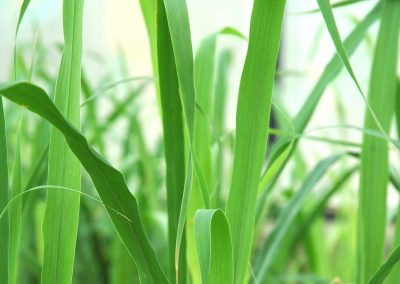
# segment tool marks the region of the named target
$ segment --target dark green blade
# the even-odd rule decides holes
[[[177,236],[178,224],[185,180],[185,155],[184,128],[182,107],[179,94],[179,86],[175,61],[169,29],[164,6],[162,1],[158,1],[157,18],[157,46],[159,82],[161,103],[166,165],[166,167],[168,225],[169,263],[169,276],[171,283],[175,283],[175,247]],[[180,274],[179,279],[185,278],[186,262],[185,251],[181,249],[179,268]],[[185,238],[183,238],[181,248],[184,248],[185,242]]]

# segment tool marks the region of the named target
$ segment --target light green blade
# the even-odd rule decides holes
[[[15,38],[13,59],[14,61],[14,74],[16,80],[17,74],[17,39],[19,30],[23,19],[27,9],[29,7],[30,1],[31,0],[24,0],[22,4],[20,9],[17,23],[15,33],[14,40]]]
[[[199,159],[199,165],[202,170],[207,184],[212,185],[212,165],[211,156],[212,134],[210,130],[208,118],[210,117],[211,110],[214,73],[215,55],[217,38],[217,34],[212,34],[201,41],[200,45],[197,51],[194,64],[195,72],[196,102],[197,106],[194,127],[194,147]],[[195,176],[193,180],[193,186],[190,197],[188,212],[188,221],[186,226],[187,232],[187,247],[188,263],[193,281],[196,283],[201,281],[200,276],[200,267],[196,251],[196,245],[194,227],[195,226],[194,219],[195,212],[199,209],[204,208],[204,203],[202,199],[202,195],[206,195],[210,196],[210,192],[201,192],[200,182]],[[198,111],[200,107],[202,112]]]
[[[8,203],[9,196],[8,191],[8,166],[7,147],[6,138],[5,119],[4,115],[3,102],[1,97],[0,99],[0,210],[3,210],[4,206]],[[4,218],[0,219],[0,232],[1,230],[0,239],[0,283],[8,283],[8,257],[9,235],[9,226],[8,215]]]
[[[218,62],[217,62],[215,83],[213,95],[213,119],[215,130],[217,137],[222,137],[226,128],[225,124],[227,103],[226,103],[228,92],[228,76],[232,61],[232,51],[225,49],[221,53]],[[218,144],[217,153],[215,159],[215,168],[217,169],[214,173],[213,177],[215,184],[211,187],[213,190],[213,207],[222,208],[223,202],[221,194],[228,179],[226,178],[224,169],[225,167],[224,150],[222,147],[222,143],[218,139]]]
[[[179,271],[178,267],[179,251],[184,230],[187,214],[192,184],[193,166],[201,188],[202,198],[206,208],[210,208],[210,198],[208,194],[208,186],[200,167],[199,162],[195,153],[194,142],[194,132],[195,110],[196,103],[195,98],[194,67],[190,28],[187,8],[185,0],[165,0],[159,2],[158,11],[165,12],[159,7],[164,4],[166,17],[168,22],[168,25],[176,69],[176,74],[178,79],[180,99],[182,106],[184,122],[184,128],[187,134],[189,151],[184,188],[182,199],[178,224],[176,244],[175,269]]]
[[[8,269],[9,281],[8,283],[12,284],[16,284],[20,282],[19,278],[20,252],[21,239],[22,221],[22,200],[19,200],[14,203],[14,206],[10,208],[9,215],[9,244],[8,248],[9,254],[9,260]],[[15,149],[16,151],[14,165],[12,184],[11,191],[11,198],[18,195],[22,193],[23,190],[22,185],[21,160],[21,152],[20,145],[22,122],[19,127],[17,141]]]
[[[250,29],[249,44],[241,79],[239,91],[236,118],[236,141],[234,157],[233,176],[226,209],[227,216],[231,227],[235,269],[234,283],[241,283],[247,282],[246,278],[252,245],[254,224],[256,195],[266,148],[274,78],[280,40],[281,28],[285,4],[285,0],[254,0]]]
[[[387,141],[364,134],[361,158],[361,164],[359,202],[359,233],[358,237],[361,261],[360,265],[361,283],[366,283],[377,269],[383,260],[385,243],[387,196],[387,189],[389,178],[388,146]],[[368,102],[374,114],[373,116],[367,107],[364,128],[381,131],[381,126],[385,132],[389,133],[394,111],[397,78],[396,74],[398,50],[398,44],[400,25],[400,1],[384,0],[380,27],[377,40],[371,73]],[[376,118],[380,122],[380,126],[376,124]]]
[[[50,190],[47,195],[46,208],[43,226],[44,248],[44,256],[42,272],[42,283],[71,283],[72,280],[79,215],[80,196],[69,192],[55,191]],[[55,92],[55,104],[66,117],[75,127],[80,128],[80,97],[81,75],[83,0],[76,0],[70,1],[64,0],[63,5],[63,22],[65,46],[63,52]],[[50,141],[48,171],[48,184],[69,187],[79,190],[81,181],[81,167],[79,161],[68,148],[66,141],[60,132],[53,128],[50,135]]]
[[[309,122],[323,94],[327,87],[338,75],[343,68],[343,64],[339,54],[335,54],[326,66],[324,71],[313,88],[310,94],[293,121],[294,127],[296,133],[302,133]],[[353,53],[362,41],[368,29],[376,20],[380,14],[381,7],[380,2],[371,10],[363,20],[356,27],[344,41],[344,45],[349,55]],[[257,201],[256,217],[257,223],[263,216],[265,200],[271,191],[275,183],[286,165],[287,159],[279,171],[274,177],[271,182],[263,191]],[[270,156],[269,163],[273,163],[290,145],[293,138],[291,137],[282,137],[272,146]],[[294,140],[293,150],[297,147],[297,139]],[[288,158],[293,154],[291,153]]]
[[[149,39],[151,54],[152,63],[153,67],[154,77],[158,78],[158,70],[157,49],[157,38],[156,29],[157,31],[156,22],[156,8],[157,0],[139,0],[147,32]],[[158,89],[158,84],[156,84],[156,88]]]
[[[202,279],[202,283],[233,283],[233,279],[234,275],[232,246],[230,233],[229,224],[224,213],[221,209],[201,209],[196,212],[194,219],[195,225],[195,231],[197,252],[201,269]]]
[[[397,137],[400,138],[400,81],[398,78],[397,87],[397,92],[396,101],[395,112],[397,131]],[[391,284],[396,284],[397,280],[400,279],[400,264],[397,263],[394,267],[392,272],[389,277],[387,282]],[[396,218],[396,225],[394,238],[393,242],[392,247],[395,247],[400,245],[400,218]],[[390,178],[393,185],[399,192],[400,190],[400,183],[396,177],[392,172],[391,178]],[[397,216],[400,216],[400,205],[398,202],[397,212]]]
[[[396,103],[395,112],[396,122],[398,139],[400,140],[400,79],[398,79],[397,86],[397,90]]]
[[[240,38],[244,38],[236,29],[227,27],[221,30],[208,36],[202,40],[195,56],[195,77],[196,99],[196,113],[194,129],[194,145],[199,164],[200,169],[204,177],[206,184],[211,186],[200,185],[200,180],[195,176],[193,180],[193,186],[189,202],[187,232],[188,242],[187,241],[188,251],[188,263],[191,268],[192,278],[199,281],[200,272],[195,247],[195,240],[193,224],[193,219],[195,212],[205,206],[201,196],[211,196],[214,187],[217,181],[213,181],[213,172],[221,172],[221,169],[213,168],[212,163],[213,124],[210,122],[213,112],[212,106],[213,98],[215,61],[218,37],[222,35],[232,35]],[[201,191],[208,188],[208,192]]]
[[[383,282],[390,273],[395,265],[400,261],[400,247],[398,247],[392,252],[388,258],[379,268],[372,276],[371,278],[368,282],[368,284],[379,284],[383,283]]]
[[[343,1],[338,1],[331,4],[332,8],[336,8],[350,6],[348,5],[356,4],[363,1],[367,1],[365,0],[341,0]],[[320,12],[320,9],[313,9],[311,10],[298,13],[295,14],[298,14],[304,15],[307,14],[311,14]]]
[[[86,170],[91,178],[102,201],[106,205],[106,209],[116,230],[127,249],[137,265],[142,283],[169,283],[161,268],[145,234],[138,209],[136,200],[129,191],[122,174],[111,166],[98,154],[88,145],[87,141],[62,115],[57,109],[42,89],[34,85],[27,83],[19,83],[0,88],[0,94],[17,104],[27,107],[31,111],[38,114],[47,120],[63,134],[70,148],[79,160]]]
[[[268,250],[263,249],[267,254],[260,254],[256,269],[256,283],[262,283],[267,274],[276,254],[279,250],[281,244],[291,224],[295,219],[306,197],[325,174],[332,165],[333,165],[345,155],[343,154],[337,154],[321,161],[307,177],[299,190],[287,205],[279,217],[270,236],[271,240],[266,245],[268,244]]]

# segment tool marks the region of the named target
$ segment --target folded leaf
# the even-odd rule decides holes
[[[233,283],[233,279],[234,273],[232,247],[229,224],[223,211],[219,209],[199,209],[195,215],[195,233],[197,252],[201,269],[202,279],[202,284],[210,283],[214,284],[221,283]]]

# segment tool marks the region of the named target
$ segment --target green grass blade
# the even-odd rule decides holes
[[[336,49],[341,58],[346,69],[356,86],[358,90],[366,104],[367,110],[373,119],[378,128],[378,130],[382,133],[393,148],[400,159],[400,152],[390,140],[387,132],[376,115],[374,110],[367,99],[362,89],[360,84],[357,79],[354,71],[350,63],[348,56],[341,39],[336,23],[329,0],[317,0],[324,19],[327,27],[332,39]],[[386,0],[389,1],[394,1],[392,0]]]
[[[9,252],[9,272],[8,270],[9,278],[9,282],[7,283],[14,284],[19,283],[19,266],[21,237],[22,223],[22,200],[18,200],[10,210],[9,213],[9,244],[8,248]],[[20,124],[17,140],[16,146],[16,150],[12,183],[11,197],[16,196],[23,192],[22,184],[21,161],[21,155],[20,144],[21,132],[22,127]]]
[[[70,283],[72,280],[79,215],[80,196],[69,192],[49,191],[47,197],[45,214],[43,226],[44,248],[44,256],[42,272],[42,283]],[[55,91],[55,104],[66,117],[76,128],[80,129],[80,98],[81,76],[82,34],[83,0],[63,1],[63,24],[65,45],[63,53]],[[60,132],[53,128],[50,135],[48,182],[50,184],[80,189],[81,177],[81,167],[79,161],[68,148],[66,141]]]
[[[396,106],[395,109],[396,110],[395,115],[396,119],[397,133],[399,140],[400,138],[400,79],[398,79],[397,86]]]
[[[296,133],[302,133],[305,129],[315,111],[318,104],[327,87],[339,74],[343,67],[343,64],[339,54],[335,54],[324,69],[324,71],[313,88],[310,94],[293,121],[294,127]],[[380,14],[381,9],[381,5],[380,3],[375,6],[359,24],[355,28],[344,41],[344,45],[349,55],[353,53],[359,45],[365,36],[368,29],[377,19]],[[285,163],[269,185],[262,193],[258,199],[257,202],[256,218],[257,222],[262,218],[263,207],[266,199],[283,169],[287,165]],[[270,163],[273,163],[280,155],[283,152],[290,146],[292,139],[291,137],[282,137],[272,146],[270,156]],[[295,149],[297,145],[297,138],[292,148]]]
[[[396,103],[395,112],[397,131],[398,138],[400,138],[400,81],[398,78],[397,85],[397,90]],[[387,282],[392,284],[396,284],[397,280],[400,279],[400,264],[397,263],[394,267],[392,272],[389,277]],[[397,218],[396,221],[395,233],[393,242],[392,247],[399,246],[400,244],[400,218]],[[399,179],[395,176],[393,172],[392,173],[390,178],[391,184],[395,187],[397,191],[400,191],[400,184]],[[400,204],[398,204],[397,212],[397,216],[400,216]]]
[[[203,112],[201,114],[198,108],[196,108],[196,117],[194,127],[194,147],[199,160],[199,164],[207,184],[212,184],[212,166],[211,157],[212,135],[207,118],[211,117],[212,109],[212,95],[214,75],[215,57],[218,34],[212,34],[201,41],[200,45],[196,54],[194,67],[196,95],[196,102]],[[190,203],[201,201],[199,182],[195,176]],[[191,206],[193,210],[193,213],[198,209],[203,207],[202,203],[195,207]],[[208,192],[203,194],[209,195],[211,193]]]
[[[226,104],[226,100],[228,92],[228,72],[231,65],[232,57],[232,52],[226,49],[222,51],[216,67],[216,74],[213,98],[213,117],[214,125],[217,137],[222,137],[225,131]],[[215,167],[219,172],[215,171],[213,179],[215,180],[214,189],[212,199],[214,207],[220,207],[224,205],[221,199],[221,193],[223,189],[223,184],[225,184],[226,180],[224,173],[224,153],[222,147],[222,143],[218,142],[219,146],[215,163]]]
[[[234,275],[232,246],[230,233],[229,224],[223,211],[219,209],[199,209],[195,215],[195,225],[196,245],[202,273],[202,283],[233,283],[233,279]]]
[[[256,272],[256,283],[262,283],[263,279],[267,276],[269,269],[280,246],[291,224],[295,219],[306,197],[325,174],[329,168],[342,158],[345,154],[339,154],[330,157],[320,162],[308,176],[297,193],[294,196],[280,215],[275,225],[275,228],[270,237],[270,241],[265,243],[263,250],[266,253],[261,253],[257,263]]]
[[[156,8],[157,0],[139,0],[147,32],[149,39],[151,54],[152,63],[153,67],[154,77],[158,78],[158,70],[157,49],[157,38],[156,29],[157,31],[156,22]],[[158,90],[158,83],[156,87]]]
[[[36,161],[31,170],[24,186],[24,190],[31,188],[40,184],[41,182],[46,180],[47,174],[48,151],[49,147],[47,145],[38,156]],[[24,200],[23,203],[23,208],[25,208],[27,201],[28,200]]]
[[[30,3],[30,0],[24,0],[21,6],[20,10],[16,27],[15,36],[16,39],[23,19],[23,18]]]
[[[163,2],[159,1],[157,12],[157,30],[158,66],[160,93],[164,139],[166,166],[166,173],[168,212],[168,230],[169,260],[170,264],[169,275],[171,283],[175,283],[175,248],[177,237],[178,224],[185,182],[185,154],[184,131],[183,113],[179,93],[179,85],[169,29]],[[180,274],[179,278],[182,279],[182,273],[184,273],[186,268],[186,257],[184,251],[181,251],[179,260]],[[182,242],[182,248],[185,243],[184,236]]]
[[[212,184],[212,164],[211,157],[212,135],[208,119],[211,114],[213,84],[216,46],[217,42],[217,33],[214,33],[202,40],[196,54],[194,63],[195,73],[196,103],[198,107],[196,107],[196,115],[194,127],[194,145],[196,153],[199,158],[198,162],[207,184]],[[195,230],[194,216],[196,211],[204,207],[204,203],[201,196],[205,195],[210,196],[210,192],[202,192],[202,187],[196,175],[193,180],[193,186],[190,197],[188,211],[188,221],[186,226],[187,230],[187,245],[188,263],[193,281],[201,281],[200,277],[201,275],[199,262],[196,251]],[[201,113],[199,110],[201,107]]]
[[[342,189],[344,184],[348,181],[359,168],[360,167],[356,166],[346,171],[339,177],[337,182],[333,184],[333,186],[322,195],[310,211],[304,218],[299,227],[297,235],[298,239],[306,232],[310,225],[314,222],[316,218],[322,214],[332,196]]]
[[[341,0],[343,1],[338,1],[334,3],[331,4],[332,8],[346,7],[350,5],[359,3],[366,0]],[[312,10],[296,13],[297,15],[301,15],[312,14],[317,13],[321,11],[320,9],[312,9]]]
[[[186,220],[192,184],[193,166],[200,185],[204,204],[206,208],[210,208],[210,198],[208,194],[208,186],[200,167],[198,159],[195,153],[194,142],[194,132],[195,110],[196,103],[195,94],[194,69],[193,55],[189,21],[187,8],[185,0],[165,0],[159,2],[158,11],[165,12],[159,8],[164,3],[166,18],[167,18],[169,31],[175,63],[179,87],[180,98],[182,106],[185,130],[187,131],[189,152],[188,159],[183,196],[180,211],[176,244],[176,249],[175,266],[178,267],[179,250]]]
[[[313,88],[309,96],[294,120],[294,123],[296,132],[303,132],[306,126],[310,120],[319,101],[327,87],[339,74],[343,68],[343,64],[340,53],[336,53],[325,67],[324,71]],[[369,28],[378,18],[380,14],[382,5],[378,3],[353,30],[345,40],[343,44],[347,54],[349,55],[353,54],[356,49],[365,37],[366,34]]]
[[[4,115],[3,102],[1,97],[0,100],[0,209],[2,210],[7,203],[9,198],[8,189],[8,166],[7,147],[6,138],[5,119]],[[9,224],[8,215],[7,217],[0,220],[0,232],[1,230],[0,239],[0,283],[8,283],[8,255],[9,233]]]
[[[255,0],[253,6],[253,10],[251,18],[249,43],[241,80],[239,91],[236,118],[236,141],[234,159],[232,184],[229,195],[226,209],[227,215],[231,228],[235,267],[234,283],[241,283],[245,282],[252,244],[256,198],[263,160],[265,155],[269,120],[272,98],[272,91],[279,46],[282,21],[285,4],[284,0],[271,1]]]
[[[179,83],[179,88],[186,128],[188,133],[190,144],[193,144],[194,128],[195,104],[194,64],[193,61],[193,55],[189,22],[186,0],[162,0],[160,4],[164,3],[173,49],[176,65],[177,75]]]
[[[145,235],[136,200],[129,191],[122,174],[111,166],[105,161],[88,145],[87,141],[62,115],[57,109],[42,89],[28,83],[18,83],[20,84],[11,85],[0,89],[0,94],[5,97],[18,104],[26,107],[31,111],[38,114],[48,121],[62,132],[70,148],[80,161],[90,176],[102,201],[106,204],[106,209],[120,237],[137,265],[141,279],[145,283],[168,283],[168,282]]]
[[[268,184],[270,184],[272,180],[277,174],[284,165],[284,164],[290,155],[293,149],[294,139],[293,139],[289,146],[284,149],[283,150],[273,161],[270,165],[268,165],[267,169],[261,179],[258,188],[258,194],[262,194],[262,191],[266,189]]]
[[[113,247],[112,266],[110,275],[111,281],[110,279],[111,284],[127,284],[138,283],[139,279],[136,267],[134,262],[133,262],[131,257],[127,251],[124,245],[118,237],[115,237]]]
[[[210,197],[214,186],[208,189],[208,185],[213,185],[217,183],[213,179],[213,173],[221,170],[212,168],[212,159],[213,127],[210,122],[213,112],[212,106],[213,98],[215,62],[216,58],[217,40],[220,35],[230,35],[243,38],[241,34],[233,28],[228,27],[221,30],[208,36],[202,40],[196,54],[194,66],[195,70],[196,106],[196,115],[194,127],[194,145],[199,164],[195,163],[195,167],[199,167],[196,172],[202,172],[205,181],[200,180],[195,176],[193,182],[193,186],[189,202],[187,232],[188,240],[188,262],[191,269],[193,279],[199,278],[200,272],[195,247],[195,240],[193,219],[194,215],[197,210],[206,207],[201,196],[206,196],[209,208],[211,203]],[[204,192],[205,188],[209,191]]]
[[[361,265],[361,283],[366,283],[378,268],[383,259],[386,222],[386,200],[389,177],[388,145],[386,141],[364,134],[361,158],[360,191],[359,196],[359,234]],[[374,112],[373,116],[367,107],[364,128],[381,131],[375,120],[378,119],[383,130],[387,133],[389,132],[394,110],[397,79],[396,75],[400,18],[400,1],[384,1],[383,8],[380,27],[372,66],[368,102]],[[375,210],[370,210],[372,205]]]
[[[368,284],[378,284],[383,283],[383,282],[390,273],[394,266],[395,265],[397,264],[400,259],[400,247],[397,247],[391,254],[388,258],[379,268],[372,276],[370,280],[369,279]]]
[[[17,39],[19,30],[24,16],[26,11],[29,6],[30,2],[30,0],[24,0],[21,6],[20,10],[16,27],[15,35],[14,40],[15,38],[13,59],[14,61],[14,74],[16,80],[17,74]]]
[[[346,68],[349,74],[355,83],[357,87],[361,94],[363,94],[362,89],[356,77],[352,67],[348,58],[346,50],[342,42],[336,23],[332,10],[332,7],[329,0],[317,0],[320,9],[326,24],[328,30],[330,34],[336,49],[342,60],[344,65]]]

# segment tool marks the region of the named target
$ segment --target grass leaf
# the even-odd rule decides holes
[[[373,275],[371,279],[368,282],[368,284],[378,284],[383,283],[383,282],[390,273],[394,266],[395,265],[397,264],[400,259],[400,247],[398,247],[392,252],[388,258],[379,268]]]
[[[5,119],[4,115],[3,102],[1,97],[0,100],[0,210],[2,210],[7,203],[9,198],[8,189],[8,168],[7,145],[6,138]],[[8,283],[8,257],[9,235],[9,220],[7,215],[6,218],[0,219],[0,232],[1,230],[0,239],[0,283]]]
[[[389,162],[387,141],[364,134],[361,161],[359,204],[359,234],[361,265],[361,283],[365,283],[378,268],[383,259],[386,222],[387,190],[389,179]],[[373,111],[372,114],[367,106],[364,128],[381,131],[381,126],[385,133],[389,133],[394,111],[397,82],[396,71],[400,22],[400,2],[384,0],[381,22],[376,45],[371,73],[368,102]],[[371,206],[374,206],[374,210],[370,210]],[[376,123],[377,119],[381,125]],[[394,143],[389,139],[390,144]]]
[[[19,283],[20,280],[18,278],[20,254],[21,235],[22,225],[22,200],[18,200],[10,210],[9,213],[9,244],[8,248],[9,254],[9,262],[8,266],[9,282],[7,283],[14,284]],[[21,123],[19,127],[18,135],[16,145],[16,151],[14,165],[12,184],[11,197],[17,196],[23,192],[22,184],[21,161],[21,148],[20,144],[22,127]]]
[[[249,43],[239,89],[236,118],[236,140],[234,158],[232,185],[229,194],[226,211],[232,234],[232,238],[235,269],[234,283],[241,283],[246,282],[246,276],[252,245],[256,197],[266,146],[275,70],[280,42],[280,36],[285,4],[285,0],[255,0],[251,17]]]
[[[46,208],[43,224],[44,254],[42,273],[42,283],[68,283],[72,281],[79,216],[80,196],[69,192],[55,191],[50,190],[47,195]],[[55,104],[61,112],[76,128],[80,129],[80,98],[81,76],[82,34],[83,0],[63,1],[63,24],[65,45],[62,56],[55,92]],[[81,182],[81,168],[78,160],[69,149],[64,137],[57,129],[52,128],[50,135],[48,171],[48,184],[70,187],[79,190]]]
[[[169,276],[171,283],[175,283],[176,263],[175,265],[177,235],[180,212],[185,184],[185,159],[184,126],[182,105],[179,94],[179,86],[175,61],[169,29],[164,5],[162,1],[158,1],[157,18],[157,50],[159,82],[161,103],[166,165],[166,173],[168,212],[168,234],[169,256]],[[179,279],[185,279],[186,261],[185,251],[181,249],[179,259]],[[183,235],[181,248],[184,248],[185,238]]]
[[[264,248],[261,250],[266,253],[261,253],[257,263],[256,272],[256,282],[261,283],[266,276],[276,254],[279,250],[280,245],[284,238],[286,233],[299,211],[305,199],[311,191],[320,180],[324,176],[328,169],[344,156],[344,154],[337,154],[321,161],[307,177],[299,190],[286,206],[282,213],[279,216],[274,230],[271,234],[269,242],[266,242]]]
[[[224,213],[221,209],[199,209],[195,215],[195,226],[196,244],[202,275],[202,283],[233,283],[234,272],[233,269],[233,258],[232,247],[229,224]]]
[[[338,76],[343,67],[343,63],[339,54],[337,52],[328,63],[323,72],[296,116],[293,122],[296,133],[303,133],[306,127],[313,115],[321,98],[329,84]],[[350,56],[356,49],[364,38],[368,29],[377,19],[381,11],[381,5],[379,2],[355,28],[344,41],[344,47]],[[259,197],[257,201],[256,218],[257,222],[262,218],[264,209],[263,208],[267,197],[271,191],[280,174],[286,165],[286,161],[278,172],[274,177],[271,182]],[[269,163],[273,163],[281,154],[286,148],[290,146],[292,139],[291,137],[282,137],[276,142],[274,144],[271,149]],[[294,142],[293,149],[296,149],[297,145],[297,138]],[[291,153],[288,158],[293,154]]]
[[[111,166],[98,155],[88,144],[86,140],[62,115],[57,109],[42,89],[34,85],[27,83],[20,83],[0,88],[0,94],[17,104],[27,107],[31,111],[39,115],[47,120],[63,134],[70,148],[80,161],[90,176],[103,203],[107,205],[106,209],[120,237],[136,264],[138,268],[141,280],[147,283],[168,283],[168,282],[145,235],[136,200],[130,192],[121,173]],[[115,212],[121,212],[123,216],[122,215]]]

